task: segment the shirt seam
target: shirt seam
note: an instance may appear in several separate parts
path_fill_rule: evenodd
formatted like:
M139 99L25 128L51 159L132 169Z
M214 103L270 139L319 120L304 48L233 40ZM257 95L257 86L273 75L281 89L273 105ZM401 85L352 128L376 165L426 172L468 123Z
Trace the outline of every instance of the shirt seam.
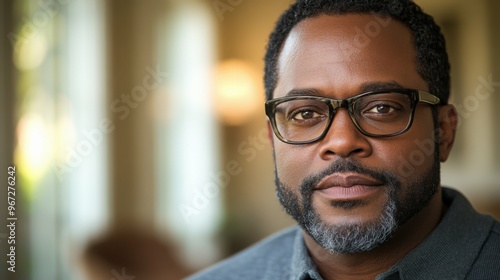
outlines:
M466 274L464 275L464 279L468 279L471 273L473 268L476 264L478 261L482 251L483 251L486 245L488 239L492 237L492 235L500 235L499 229L499 224L495 219L491 225L490 232L487 237L482 244L475 257L474 260L469 267Z

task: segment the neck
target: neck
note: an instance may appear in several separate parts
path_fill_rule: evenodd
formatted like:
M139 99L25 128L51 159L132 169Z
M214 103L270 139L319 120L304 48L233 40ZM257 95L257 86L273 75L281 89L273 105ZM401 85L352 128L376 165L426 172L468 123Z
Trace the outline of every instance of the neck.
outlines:
M367 252L352 254L331 254L314 241L308 234L304 233L305 242L313 261L324 279L332 280L341 279L375 279L376 276L388 270L425 239L432 231L436 227L445 211L445 207L441 198L440 190L431 201L429 205L421 211L399 228L392 238L382 245L371 251Z

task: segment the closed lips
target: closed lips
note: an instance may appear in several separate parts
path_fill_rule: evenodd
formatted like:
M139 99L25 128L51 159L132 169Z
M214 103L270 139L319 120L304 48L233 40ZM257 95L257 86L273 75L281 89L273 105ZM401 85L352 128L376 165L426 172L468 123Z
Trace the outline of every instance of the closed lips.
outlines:
M319 182L315 190L322 190L334 187L338 187L349 188L355 186L360 186L375 187L383 185L381 182L373 178L356 173L335 173L324 178Z

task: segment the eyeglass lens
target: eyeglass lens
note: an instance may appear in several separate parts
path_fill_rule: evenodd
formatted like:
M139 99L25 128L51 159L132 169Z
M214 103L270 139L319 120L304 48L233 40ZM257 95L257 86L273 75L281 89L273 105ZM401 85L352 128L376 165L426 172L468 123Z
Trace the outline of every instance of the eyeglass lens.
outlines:
M351 100L348 110L358 128L364 133L376 135L387 135L397 133L404 130L408 125L411 119L412 107L412 102L410 97L406 94L394 93L376 93L378 94L367 95ZM329 125L331 116L329 107L331 103L328 99L304 97L303 99L294 99L283 102L277 105L275 111L276 128L281 136L286 140L296 142L302 142L311 140L320 137ZM333 108L333 115L339 108Z

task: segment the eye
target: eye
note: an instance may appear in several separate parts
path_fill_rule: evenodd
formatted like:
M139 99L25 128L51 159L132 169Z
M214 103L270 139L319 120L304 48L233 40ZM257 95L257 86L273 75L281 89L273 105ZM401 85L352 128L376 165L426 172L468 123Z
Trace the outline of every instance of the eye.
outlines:
M315 111L310 109L301 109L303 110L299 110L293 113L290 118L292 120L301 121L305 121L320 118L322 115Z
M389 105L384 104L381 104L377 105L366 111L370 113L383 114L388 114L394 112L396 109L393 107Z

